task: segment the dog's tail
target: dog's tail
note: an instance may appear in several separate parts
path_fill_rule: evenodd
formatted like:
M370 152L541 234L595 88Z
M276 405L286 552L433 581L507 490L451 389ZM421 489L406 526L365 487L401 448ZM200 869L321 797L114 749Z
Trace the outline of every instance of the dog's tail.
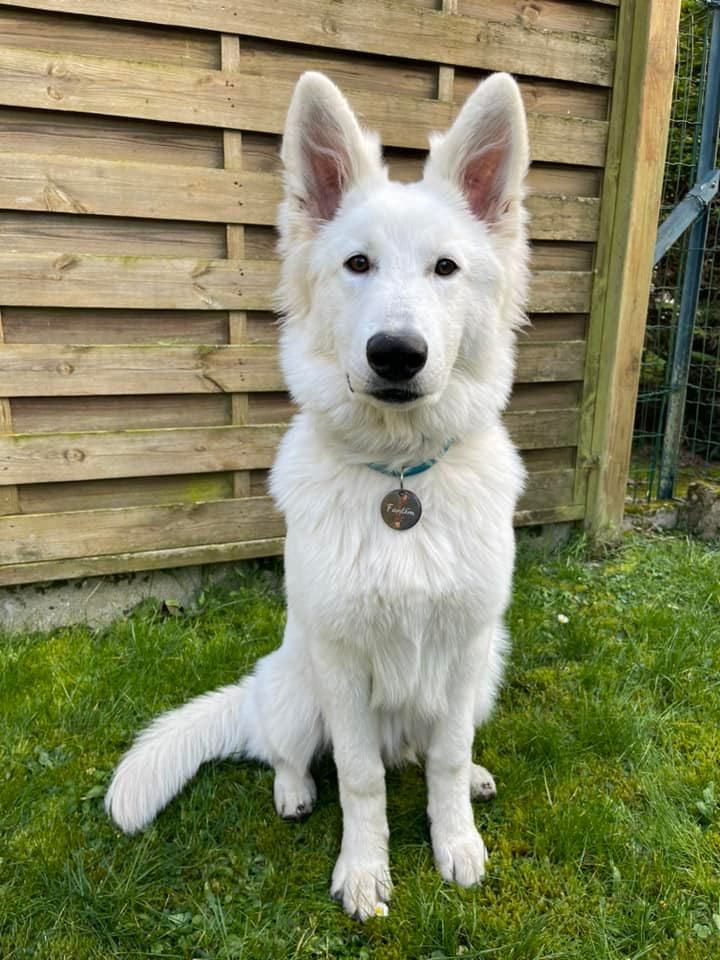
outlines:
M195 774L201 765L209 760L226 758L245 754L263 759L261 746L256 742L260 735L252 706L255 677L249 676L237 683L197 697L181 707L159 716L139 736L118 765L105 798L105 809L124 833L133 834L146 827Z

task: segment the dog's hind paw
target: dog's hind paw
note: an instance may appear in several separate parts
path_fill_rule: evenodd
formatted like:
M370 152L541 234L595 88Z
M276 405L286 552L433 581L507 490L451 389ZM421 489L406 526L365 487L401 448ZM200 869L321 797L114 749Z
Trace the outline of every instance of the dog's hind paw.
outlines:
M382 861L367 863L352 862L341 853L334 870L331 886L331 896L341 902L346 912L355 919L363 921L375 916L387 916L387 905L392 893L392 884L388 863Z
M433 850L438 871L445 880L452 881L463 887L469 887L478 884L484 876L487 853L484 843L478 831L473 828L460 836L444 838L433 835Z
M309 774L299 775L288 766L279 764L275 769L274 792L274 802L276 811L282 818L290 820L299 820L308 816L312 811L317 795L314 780Z
M471 798L483 801L488 801L494 798L497 794L497 788L493 777L489 771L480 765L473 763L471 768L470 787Z

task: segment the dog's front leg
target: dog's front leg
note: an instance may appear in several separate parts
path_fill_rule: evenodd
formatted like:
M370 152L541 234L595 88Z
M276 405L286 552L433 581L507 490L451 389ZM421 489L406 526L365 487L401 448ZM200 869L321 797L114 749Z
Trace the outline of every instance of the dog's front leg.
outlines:
M433 850L436 866L443 878L465 887L474 885L482 879L485 871L486 850L482 839L475 826L470 787L472 760L474 694L472 683L466 680L460 681L453 692L454 696L446 714L436 722L432 731L426 761L426 775L428 791L428 810Z
M386 812L385 769L382 761L378 717L370 708L369 683L351 671L332 671L325 673L323 711L332 742L338 777L343 820L343 831L341 851L333 873L331 895L341 901L346 911L357 919L364 920L375 914L376 908L389 900L392 888L389 869L388 852L389 833Z

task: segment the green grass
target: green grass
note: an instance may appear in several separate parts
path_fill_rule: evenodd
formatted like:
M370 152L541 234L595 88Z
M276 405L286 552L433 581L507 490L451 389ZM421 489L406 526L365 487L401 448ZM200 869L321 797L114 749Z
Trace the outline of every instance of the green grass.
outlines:
M413 766L388 773L391 858L396 890L389 917L358 926L326 895L341 828L337 786L331 760L318 766L319 804L307 823L285 824L272 811L272 772L252 764L210 764L144 835L124 838L106 821L101 799L113 766L137 730L159 711L236 677L279 641L284 617L279 565L271 562L240 567L229 582L208 592L196 610L169 617L152 604L105 631L77 628L4 639L0 650L0 957L82 960L89 958L377 958L500 958L504 960L707 960L720 956L720 560L717 550L671 537L645 539L632 535L618 552L590 561L579 542L550 557L524 546L510 616L515 651L496 717L478 736L477 755L497 776L499 798L475 812L490 851L489 873L482 887L467 892L443 883L434 871L425 818L422 772Z

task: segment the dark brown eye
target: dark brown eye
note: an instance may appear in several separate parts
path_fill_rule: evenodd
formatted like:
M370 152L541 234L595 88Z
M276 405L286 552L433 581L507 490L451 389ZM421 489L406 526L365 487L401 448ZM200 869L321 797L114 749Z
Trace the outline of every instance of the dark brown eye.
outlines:
M459 269L457 264L449 258L439 258L434 269L436 274L442 277L446 277L451 275Z
M357 254L352 256L345 262L344 266L352 272L357 273L364 273L368 271L370 266L369 260L365 255Z

